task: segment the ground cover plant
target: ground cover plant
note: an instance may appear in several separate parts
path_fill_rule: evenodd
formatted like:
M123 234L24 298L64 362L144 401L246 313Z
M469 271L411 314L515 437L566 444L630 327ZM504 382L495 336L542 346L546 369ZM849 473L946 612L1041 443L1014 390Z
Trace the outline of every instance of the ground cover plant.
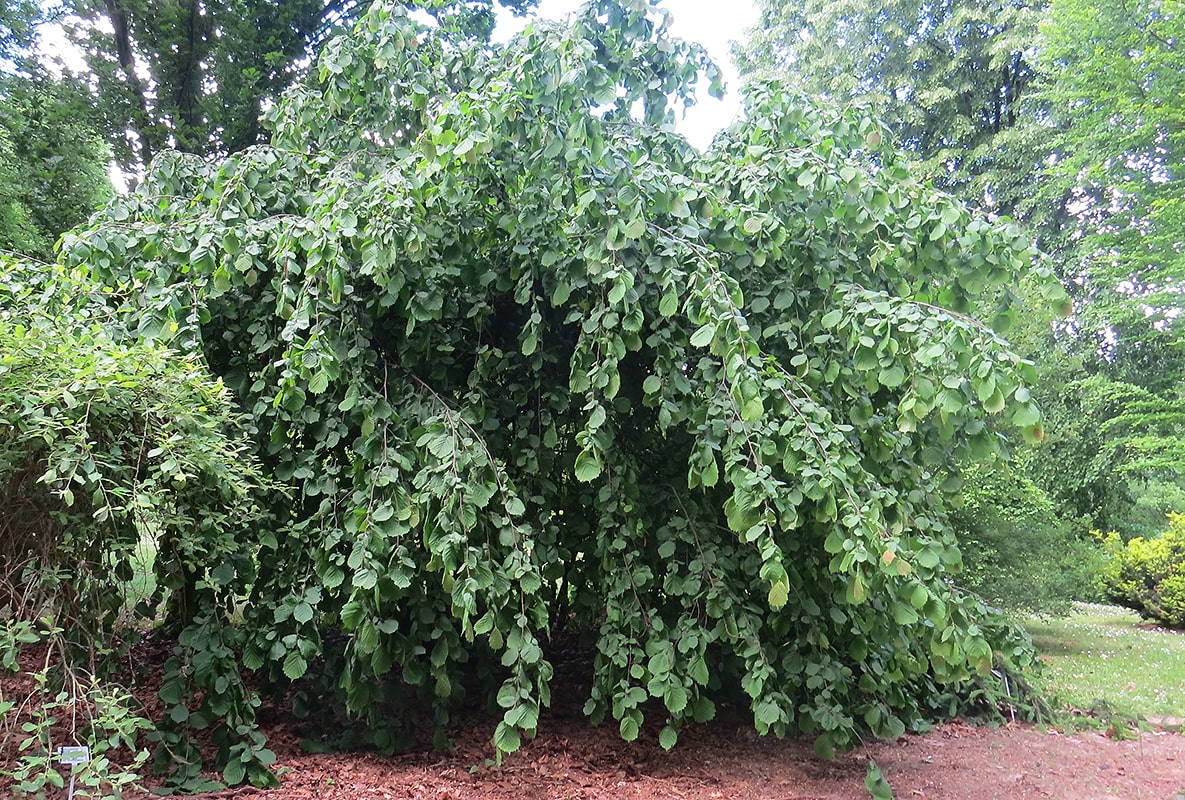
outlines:
M499 755L534 737L555 671L544 650L564 633L594 651L586 714L634 740L646 724L669 749L688 722L712 719L720 702L745 707L758 733L809 733L823 756L870 735L887 737L1004 694L995 681L1034 657L1022 630L948 580L962 560L944 513L962 459L1002 455L1010 438L1042 439L1040 415L1025 384L1035 373L980 317L1004 326L1016 309L1063 298L1049 273L1034 272L1034 297L1013 290L1033 251L1015 226L985 222L914 178L863 113L810 102L777 81L750 86L746 118L700 154L669 129L698 76L717 77L698 48L667 38L663 13L642 3L593 2L568 27L537 23L503 50L415 22L400 4L377 2L350 34L328 42L308 80L291 90L271 113L272 141L216 163L172 153L159 157L137 190L62 240L65 269L91 280L118 344L181 350L226 383L267 478L250 515L201 517L180 550L168 536L155 565L163 628L177 643L162 673L159 765L196 779L201 755L190 734L201 730L227 783L274 781L244 675L304 713L370 715L361 740L386 751L406 740L420 701L438 728L465 705L499 709L492 740ZM225 477L194 471L178 482L197 491ZM119 551L135 554L143 527Z
M1062 705L1112 718L1131 720L1143 719L1180 726L1185 718L1185 633L1144 624L1135 612L1113 606L1078 603L1066 617L1046 617L1030 619L1025 623L1042 655L1043 666L1041 684L1047 693Z

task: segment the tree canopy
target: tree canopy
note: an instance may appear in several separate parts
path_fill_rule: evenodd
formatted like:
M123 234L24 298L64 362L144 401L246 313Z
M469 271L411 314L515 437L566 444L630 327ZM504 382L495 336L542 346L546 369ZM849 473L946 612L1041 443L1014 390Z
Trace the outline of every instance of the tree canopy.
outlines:
M93 104L84 82L38 59L35 50L38 26L44 22L44 11L38 4L13 1L0 2L0 249L24 253L44 259L50 258L53 245L62 232L81 223L113 193L107 174L108 151L96 127Z
M398 3L379 1L351 29L326 44L308 78L285 94L269 116L272 140L217 162L170 151L157 156L140 186L63 240L63 266L100 286L113 340L200 354L245 416L257 463L283 490L257 492L257 515L223 518L163 564L178 647L164 677L166 755L193 769L199 754L184 745L184 727L213 727L226 780L266 780L266 753L251 732L254 707L239 670L255 670L323 713L348 710L387 719L374 742L391 744L392 708L418 697L435 704L438 723L469 691L504 709L493 738L498 753L516 750L550 700L549 640L565 630L596 648L589 716L613 719L629 740L655 715L661 744L673 746L685 722L712 718L718 701L743 702L760 732L814 734L823 755L864 735L891 736L992 693L993 667L1008 671L1032 658L1021 632L948 579L962 559L946 520L945 497L957 488L959 459L991 457L1008 447L1001 430L1042 439L1041 417L1026 385L1036 373L985 323L1063 296L1049 272L1033 268L1034 293L1021 297L1013 282L1031 267L1032 247L1015 226L987 222L916 178L865 113L811 101L776 80L749 86L746 117L700 154L670 129L699 76L719 77L700 49L668 37L663 15L649 5L596 0L568 27L536 22L503 49L443 25L425 25ZM217 491L219 476L192 470L184 478Z
M1053 79L1045 93L1055 131L1050 170L1060 178L1057 184L1068 196L1072 215L1064 235L1078 257L1066 274L1090 300L1107 310L1102 323L1128 327L1150 317L1164 327L1177 324L1184 260L1181 243L1185 240L1185 202L1177 188L1185 166L1185 118L1179 100L1185 88L1185 56L1181 52L1185 21L1166 3L1156 1L1133 3L1063 0L1052 4L1049 19L1041 29Z
M827 0L759 0L760 20L739 52L741 70L752 75L768 71L794 76L808 94L831 97L840 102L861 101L886 120L900 145L918 157L922 174L974 206L1012 215L1030 192L1041 163L1030 128L1022 125L1039 78L1033 45L1042 6L1010 1L990 6L976 2L923 3L916 0L889 0L873 4Z
M804 82L810 91L868 102L916 157L922 174L971 205L1017 217L1045 252L1075 301L1063 322L1028 314L1024 330L1009 330L1044 372L1036 393L1054 421L1052 444L1026 460L1026 469L1038 486L1054 495L1062 518L1120 527L1138 492L1136 476L1179 477L1181 414L1180 245L1185 236L1175 178L1180 170L1179 67L1180 16L1167 3L1063 0L1033 6L1011 3L991 8L970 1L934 5L907 0L867 6L803 1L762 4L762 25L742 51L742 64L751 74L776 73Z
M80 22L75 27L75 38L85 48L117 159L129 172L144 168L158 152L170 148L200 155L233 153L264 140L266 132L260 121L262 113L297 79L318 48L336 31L354 21L365 5L352 0L239 0L217 4L190 0L162 4L138 0L108 0L102 3L72 0ZM495 0L408 0L446 28L481 39L488 39L494 25ZM536 0L498 0L497 4L519 13L533 6Z

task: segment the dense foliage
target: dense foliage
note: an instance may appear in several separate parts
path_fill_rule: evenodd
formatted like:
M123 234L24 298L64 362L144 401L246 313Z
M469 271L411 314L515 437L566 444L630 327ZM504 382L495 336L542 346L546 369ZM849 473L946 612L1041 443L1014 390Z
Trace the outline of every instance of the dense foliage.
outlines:
M1179 100L1185 88L1185 57L1180 46L1185 35L1185 18L1166 0L1054 0L1041 42L1052 75L1044 95L1055 132L1048 169L1058 180L1052 183L1074 209L1063 234L1080 258L1066 270L1088 300L1099 298L1108 315L1095 325L1121 325L1153 315L1163 324L1175 324L1185 257L1180 246L1185 237L1185 201L1177 189L1185 161L1185 114ZM1115 295L1128 299L1128 316L1118 313Z
M759 0L760 21L739 51L740 65L744 72L792 75L809 94L865 103L887 122L899 144L917 157L922 174L972 206L1015 215L1033 193L1033 180L1040 168L1039 136L1025 122L1032 109L1032 95L1040 80L1033 46L1043 5L1011 0L991 5L970 1L925 3L914 0L887 0L872 4L848 0Z
M1136 611L1145 617L1173 627L1185 627L1185 515L1173 513L1168 515L1169 528L1157 536L1148 538L1138 537L1125 542L1114 532L1108 533L1104 539L1111 559L1103 573L1104 590L1111 600Z
M0 0L0 249L47 259L62 232L85 221L90 213L113 194L107 174L108 150L96 126L94 108L85 82L37 55L38 31L48 14L41 4L24 0Z
M315 50L334 32L356 19L365 4L354 0L246 0L217 3L181 0L162 4L145 0L109 0L103 3L70 0L78 21L73 27L75 39L85 50L116 157L127 171L141 171L157 153L169 147L196 154L234 153L267 138L260 116L302 73ZM495 0L408 0L406 5L420 9L446 27L480 39L488 38L494 25ZM534 6L536 0L498 0L497 4L519 13Z
M1104 559L1095 542L1079 537L1076 526L1058 517L1056 504L1027 477L1022 464L1014 464L1010 470L1001 465L992 470L976 464L964 470L965 486L951 514L951 524L957 533L966 566L958 580L961 586L974 591L993 604L1012 611L1056 613L1065 611L1071 599L1095 600L1099 594L1097 579ZM1057 435L1055 427L1050 439Z
M74 642L87 650L108 643L121 613L129 610L125 591L142 537L156 540L162 588L179 588L178 575L197 564L214 566L240 528L252 519L252 488L261 484L229 413L226 389L207 375L196 360L147 342L121 341L106 308L88 298L89 286L43 265L4 257L0 261L0 476L7 504L0 523L0 604L6 617L35 619L46 613L66 628Z
M1050 443L1024 462L1024 478L1049 495L1056 515L1083 535L1092 526L1131 532L1146 524L1137 504L1145 484L1181 484L1181 383L1185 377L1179 328L1180 243L1185 237L1177 180L1180 167L1181 105L1169 98L1180 94L1180 15L1158 0L1133 4L1114 0L1058 0L1039 4L954 2L936 5L904 0L871 5L797 0L761 3L762 23L741 51L741 66L753 74L785 74L813 91L867 103L883 116L924 175L973 206L1015 216L1043 249L1073 298L1062 321L1030 315L1008 331L1019 352L1036 360L1041 376L1033 393L1047 414ZM1035 494L1026 514L1041 514L1043 504ZM992 543L975 541L972 552L989 552Z
M675 108L708 65L699 49L670 39L652 8L603 0L587 7L570 27L535 24L502 51L412 20L400 4L378 2L350 34L327 43L310 78L287 94L271 116L273 140L216 164L171 153L158 159L137 191L65 241L64 262L97 280L140 338L201 352L251 418L258 459L289 491L268 498L270 521L238 540L238 555L197 565L192 581L241 594L241 626L230 630L207 604L175 618L206 671L175 669L162 691L182 725L199 695L201 722L251 712L233 703L210 707L229 641L241 642L242 663L331 710L336 689L350 711L375 714L419 695L435 703L439 720L470 691L505 710L493 738L499 752L515 750L549 700L548 638L566 629L596 647L590 717L614 719L628 740L655 714L667 748L687 721L712 718L717 701L744 699L760 732L813 732L823 754L866 733L893 737L926 716L956 710L975 685L1032 657L1019 633L946 579L961 561L943 512L960 458L996 454L1006 442L985 420L1042 439L1039 413L1024 384L1034 370L975 316L1004 320L1018 298L1008 287L1032 253L1015 227L989 225L915 179L883 145L884 133L861 113L814 104L774 82L750 87L747 117L701 155L669 131ZM228 780L241 780L258 742L222 755Z
M84 222L92 212L114 194L107 173L108 150L93 122L90 105L83 83L68 76L55 76L31 63L25 69L7 72L0 68L0 249L23 253L45 259L52 257L53 247L61 233Z

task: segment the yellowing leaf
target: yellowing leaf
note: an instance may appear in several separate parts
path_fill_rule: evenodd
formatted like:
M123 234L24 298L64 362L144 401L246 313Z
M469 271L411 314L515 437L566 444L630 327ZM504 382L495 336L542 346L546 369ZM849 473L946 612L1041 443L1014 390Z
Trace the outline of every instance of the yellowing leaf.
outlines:
M788 600L789 592L789 587L787 583L782 581L778 581L771 585L768 594L768 601L771 608L775 610L783 608Z

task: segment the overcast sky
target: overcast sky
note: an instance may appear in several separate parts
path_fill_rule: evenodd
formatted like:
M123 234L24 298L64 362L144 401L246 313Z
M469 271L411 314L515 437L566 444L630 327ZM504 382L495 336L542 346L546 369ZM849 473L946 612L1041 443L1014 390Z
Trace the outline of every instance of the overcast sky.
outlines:
M699 43L705 47L724 73L728 93L722 101L707 96L706 86L701 87L698 102L678 124L679 129L696 147L705 148L715 133L736 119L740 110L740 101L737 90L739 82L730 54L730 41L746 39L748 30L757 23L758 12L752 0L664 0L663 5L673 15L672 34L680 38ZM539 0L538 17L564 20L580 6L582 0ZM509 13L501 16L496 38L505 39L524 26L527 21L514 19Z

